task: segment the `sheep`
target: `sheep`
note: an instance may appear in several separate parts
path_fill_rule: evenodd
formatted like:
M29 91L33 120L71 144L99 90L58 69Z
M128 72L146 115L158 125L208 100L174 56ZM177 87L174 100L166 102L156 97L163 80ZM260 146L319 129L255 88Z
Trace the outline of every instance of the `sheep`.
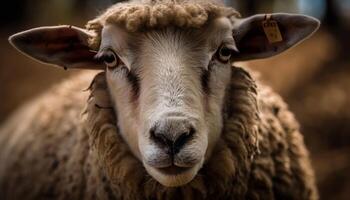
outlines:
M16 34L10 37L10 43L23 53L39 61L69 69L96 69L100 72L85 72L53 87L46 93L25 105L10 117L0 130L0 199L215 199L318 199L313 172L298 124L282 99L267 86L260 82L255 72L245 68L235 67L234 62L274 56L293 46L309 36L319 27L319 21L309 16L282 13L252 16L247 18L241 18L237 11L214 1L194 1L147 0L118 3L88 23L86 29L70 26L41 27ZM89 85L87 92L82 94L79 90Z

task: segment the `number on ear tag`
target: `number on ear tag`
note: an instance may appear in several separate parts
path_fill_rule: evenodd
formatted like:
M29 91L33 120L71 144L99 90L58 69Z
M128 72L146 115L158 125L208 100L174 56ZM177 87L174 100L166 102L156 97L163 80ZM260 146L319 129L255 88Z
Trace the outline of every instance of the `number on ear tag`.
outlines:
M271 14L267 14L269 15L266 15L265 20L262 22L262 26L267 38L269 42L270 43L274 43L283 41L283 39L280 31L279 28L277 21L271 19Z

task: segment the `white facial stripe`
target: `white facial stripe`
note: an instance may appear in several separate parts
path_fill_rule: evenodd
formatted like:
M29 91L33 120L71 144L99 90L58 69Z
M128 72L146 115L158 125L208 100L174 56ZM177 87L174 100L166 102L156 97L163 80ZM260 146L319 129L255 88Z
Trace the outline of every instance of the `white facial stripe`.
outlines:
M150 110L150 115L166 112L175 108L179 111L186 110L201 110L201 108L189 103L192 102L196 102L197 106L201 104L201 92L200 73L198 73L198 69L202 68L201 62L193 62L200 59L197 58L197 52L192 52L190 47L186 46L186 37L182 40L176 41L175 38L181 38L181 36L163 34L155 34L153 40L145 41L143 49L146 49L141 57L141 63L148 63L148 66L143 69L143 76L141 80L144 90L141 96L147 99L141 99L149 103L145 112L146 113ZM157 107L159 109L150 108L149 104ZM192 57L193 61L189 61L188 57Z

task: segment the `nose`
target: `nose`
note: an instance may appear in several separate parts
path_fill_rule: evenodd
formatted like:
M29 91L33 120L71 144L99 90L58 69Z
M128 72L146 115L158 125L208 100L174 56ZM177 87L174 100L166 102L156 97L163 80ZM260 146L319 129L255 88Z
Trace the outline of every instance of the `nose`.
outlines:
M189 121L189 120L185 118L175 117L168 117L157 122L150 130L150 138L157 144L166 148L167 148L168 152L167 153L173 156L179 152L185 145L187 143L192 139L195 133L195 129Z

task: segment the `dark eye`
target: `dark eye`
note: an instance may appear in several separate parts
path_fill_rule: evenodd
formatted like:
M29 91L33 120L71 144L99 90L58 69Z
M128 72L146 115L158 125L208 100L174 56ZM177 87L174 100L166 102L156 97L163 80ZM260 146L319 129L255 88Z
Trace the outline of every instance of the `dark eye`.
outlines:
M109 49L104 52L103 53L99 59L105 63L108 68L114 68L118 66L119 65L119 61L118 57L114 51L110 49Z
M225 46L221 46L218 52L218 59L222 62L227 62L229 61L231 57L232 51L231 49Z

